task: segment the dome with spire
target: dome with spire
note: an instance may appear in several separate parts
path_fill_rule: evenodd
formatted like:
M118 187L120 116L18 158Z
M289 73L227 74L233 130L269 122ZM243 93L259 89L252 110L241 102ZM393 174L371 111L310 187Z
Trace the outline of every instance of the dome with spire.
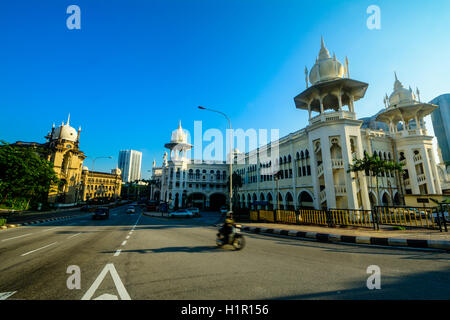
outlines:
M325 45L323 37L322 36L321 43L321 48L317 59L315 64L312 68L309 74L309 79L312 85L321 82L343 78L345 74L345 69L343 65L337 60L335 55L333 53L333 57L331 57L329 52Z
M172 132L171 139L171 143L187 143L187 135L184 131L181 126L181 121L180 119L178 128L174 131Z
M51 138L53 140L61 139L69 141L76 142L78 134L75 128L71 127L70 124L70 113L66 124L62 123L58 128L54 129Z
M394 92L390 95L389 100L389 107L396 107L400 105L407 105L414 104L416 101L416 97L414 93L411 88L408 89L404 88L403 84L399 81L396 73L395 72Z

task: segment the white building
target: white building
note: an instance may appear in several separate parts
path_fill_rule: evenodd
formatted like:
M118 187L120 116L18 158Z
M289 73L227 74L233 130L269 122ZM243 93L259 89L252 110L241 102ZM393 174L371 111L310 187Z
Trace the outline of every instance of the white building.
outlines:
M121 150L119 153L118 166L122 173L122 182L130 182L142 179L141 178L141 169L142 153L138 151L132 150Z
M268 145L243 155L245 163L233 164L233 171L241 176L243 184L238 193L238 201L241 207L268 209L291 209L303 207L328 208L368 209L379 203L386 205L401 204L402 194L442 194L440 172L432 150L432 136L428 135L423 118L436 109L435 105L421 102L411 89L405 89L395 75L394 89L390 97L385 96L385 108L376 117L376 121L385 122L389 131L362 128L363 121L356 118L356 102L364 97L369 84L350 79L347 58L345 66L339 62L335 56L331 57L322 39L319 55L309 74L306 69L306 89L294 98L296 108L308 111L309 125L278 140L279 158L260 161L259 152L272 148ZM192 146L187 144L180 125L167 148L171 151L169 162L166 157L162 169L162 185L160 199L166 199L199 193L210 203L214 200L207 197L216 191L209 188L209 183L221 183L226 179L214 180L215 172L229 173L226 164L194 164L184 156ZM376 154L382 159L405 163L405 170L403 178L392 172L386 172L379 177L379 187L375 188L375 177L370 178L363 173L348 172L354 158L362 159L365 154ZM227 191L225 187L220 192L226 197ZM279 172L279 178L275 179L274 172ZM185 203L178 198L180 206Z
M228 166L224 161L220 162L204 161L197 163L192 160L187 158L186 154L192 147L187 141L187 135L182 128L180 122L179 127L172 134L170 143L166 143L165 147L170 150L169 159L166 151L164 155L162 167L156 167L154 161L152 179L159 181L159 187L152 188L152 199L162 200L168 202L171 208L176 208L191 206L195 206L201 208L208 208L217 209L221 206L227 203Z

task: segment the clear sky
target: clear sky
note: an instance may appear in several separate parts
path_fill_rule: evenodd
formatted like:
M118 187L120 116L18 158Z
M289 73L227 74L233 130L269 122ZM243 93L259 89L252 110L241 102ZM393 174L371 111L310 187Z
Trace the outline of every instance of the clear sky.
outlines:
M227 122L217 114L197 110L198 104L219 109L229 114L235 128L279 128L281 136L305 127L307 123L307 112L296 109L292 98L305 89L304 67L311 68L320 49L320 36L324 36L327 47L342 63L348 55L351 78L370 83L366 96L356 104L357 117L371 116L383 107L383 96L392 92L395 70L405 86L420 87L422 101L428 101L441 94L449 92L450 58L450 0L325 1L275 0L66 0L40 1L6 0L0 2L0 138L12 143L18 140L42 142L53 123L59 124L71 114L71 126L82 127L80 147L89 156L85 163L91 167L92 157L113 156L113 160L103 159L96 160L96 169L107 171L116 166L119 149L135 149L143 152L142 172L147 178L154 158L160 165L165 144L181 119L184 128L193 132L194 120L203 120L203 130L210 128L226 129ZM66 27L67 7L76 3L81 9L81 30L70 30ZM366 25L367 7L377 4L381 10L381 30L369 30Z

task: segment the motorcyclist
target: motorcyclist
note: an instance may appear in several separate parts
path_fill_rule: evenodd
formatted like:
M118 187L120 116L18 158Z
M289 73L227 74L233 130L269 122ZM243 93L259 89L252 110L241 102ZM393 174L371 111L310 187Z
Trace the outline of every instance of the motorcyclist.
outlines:
M224 235L224 243L229 244L230 240L234 238L235 230L234 221L231 216L228 215L224 223L220 229L220 233Z

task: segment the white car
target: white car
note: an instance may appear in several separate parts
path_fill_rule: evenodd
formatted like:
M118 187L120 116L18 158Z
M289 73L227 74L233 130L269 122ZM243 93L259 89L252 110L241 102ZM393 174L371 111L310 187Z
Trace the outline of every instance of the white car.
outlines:
M168 215L168 217L172 218L179 217L184 217L188 218L193 217L194 214L190 211L186 209L180 209L174 212L170 212Z
M135 207L134 206L130 206L127 210L127 213L130 214L135 213Z
M199 214L199 209L195 207L190 207L192 208L187 208L188 211L192 212L194 216L200 215Z

